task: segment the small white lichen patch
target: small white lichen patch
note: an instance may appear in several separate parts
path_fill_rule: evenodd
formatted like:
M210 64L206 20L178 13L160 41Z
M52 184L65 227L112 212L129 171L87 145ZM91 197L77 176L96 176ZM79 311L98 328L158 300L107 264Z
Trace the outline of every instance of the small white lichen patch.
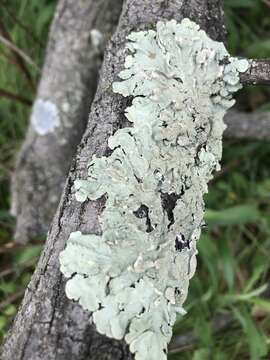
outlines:
M48 100L39 99L35 101L32 111L31 118L31 123L35 131L40 135L45 135L54 132L56 128L60 126L60 121L58 109L55 104Z
M68 279L65 292L69 298L76 300L86 309L93 312L93 319L99 332L115 339L125 338L137 360L165 360L167 356L167 345L172 335L172 329L177 313L184 314L183 304L187 296L189 281L196 269L196 243L200 236L204 211L203 195L208 189L207 184L214 170L218 169L222 151L222 135L225 128L223 117L227 109L233 105L232 94L240 88L238 72L248 70L248 62L231 58L222 43L214 42L194 23L185 18L180 25L174 21L157 23L156 31L152 30L129 34L127 47L130 54L126 57L125 68L118 76L123 80L113 84L113 91L133 98L132 105L126 109L126 115L132 126L119 130L109 138L108 145L112 152L110 156L98 158L94 156L89 165L89 179L75 181L78 201L95 200L106 195L106 206L99 219L103 235L84 235L79 232L72 233L65 249L60 255L61 270Z
M92 29L90 33L91 39L93 46L97 48L103 43L104 37L102 33L97 29Z

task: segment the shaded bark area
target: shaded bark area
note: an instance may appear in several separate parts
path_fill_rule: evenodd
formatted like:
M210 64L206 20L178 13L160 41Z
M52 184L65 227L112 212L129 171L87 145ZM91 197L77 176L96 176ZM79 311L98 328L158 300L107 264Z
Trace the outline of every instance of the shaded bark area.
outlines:
M224 120L227 126L224 135L225 137L230 139L249 140L270 140L270 113L257 111L253 113L247 113L234 111L230 111L225 116Z
M55 105L58 113L60 124L51 131L45 134L40 133L35 122L30 123L26 139L19 154L13 179L12 194L12 212L17 218L15 237L16 242L24 243L31 239L40 235L45 235L55 213L76 148L81 139L86 126L92 100L96 90L98 73L101 63L104 45L115 28L121 11L122 0L59 0L54 19L51 28L45 61L40 82L36 101L45 101ZM40 119L40 126L44 126L43 121L49 122L49 117L41 110L34 116Z
M211 29L212 37L219 40L224 37L223 16L221 9L221 1L195 0L135 0L127 0L124 5L118 28L107 49L96 96L92 106L87 128L79 147L77 155L73 163L63 192L61 201L49 232L44 251L31 281L26 291L25 296L12 328L2 348L2 359L7 360L76 360L106 360L123 360L133 359L124 342L116 341L97 334L91 323L91 315L83 310L80 306L66 299L64 291L65 282L59 270L59 253L65 246L66 241L72 231L80 230L84 233L100 233L100 227L98 221L98 215L103 211L104 201L89 201L82 204L75 201L73 185L75 178L86 178L87 170L87 165L93 155L101 156L108 154L107 139L118 129L127 125L124 113L128 100L112 92L112 82L117 79L118 72L123 68L123 64L126 53L125 47L126 37L131 31L153 28L158 20L170 19L174 18L178 21L187 16L198 23L206 30Z

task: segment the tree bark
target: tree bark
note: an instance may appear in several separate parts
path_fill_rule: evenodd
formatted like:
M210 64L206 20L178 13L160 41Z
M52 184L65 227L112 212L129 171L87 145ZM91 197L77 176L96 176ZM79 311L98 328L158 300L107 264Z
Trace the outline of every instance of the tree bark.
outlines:
M18 242L23 243L40 235L45 235L55 213L71 162L86 126L91 102L94 96L96 89L98 73L101 63L104 44L110 36L116 25L121 11L122 0L59 0L54 19L51 28L45 61L37 95L26 139L19 154L13 179L12 194L12 212L17 218L17 225L14 238ZM57 113L49 117L52 112L45 112L48 107ZM51 128L47 127L51 120Z
M83 311L81 307L67 299L64 292L65 282L59 270L59 253L65 246L66 241L72 231L80 230L84 233L98 233L100 229L98 222L98 216L102 211L104 205L102 201L89 201L82 203L75 201L73 183L76 178L86 178L87 165L93 154L100 156L108 154L107 140L118 128L126 126L127 122L123 113L129 101L112 92L112 83L123 66L124 59L127 54L125 49L126 37L131 31L153 28L158 20L170 19L174 18L179 22L183 17L188 17L200 24L213 39L224 40L224 28L223 13L220 0L147 0L127 0L124 5L118 28L109 45L106 53L98 89L92 106L87 128L70 171L58 210L50 229L44 251L31 281L26 291L25 296L12 328L3 346L1 359L6 360L87 360L120 360L133 358L124 342L116 341L97 334L91 323L91 314Z
M270 60L266 59L257 60L253 59L255 60L250 60L251 64L249 69L244 73L240 74L241 83L245 85L269 85L270 83Z
M252 113L248 113L233 111L229 111L225 116L224 120L228 128L225 131L224 136L229 139L250 140L270 140L270 112L261 112L257 111Z

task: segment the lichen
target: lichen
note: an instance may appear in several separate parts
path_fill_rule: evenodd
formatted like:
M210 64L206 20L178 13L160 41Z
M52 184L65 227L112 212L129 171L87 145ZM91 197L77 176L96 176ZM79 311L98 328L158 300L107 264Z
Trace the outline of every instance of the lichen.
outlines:
M43 136L48 134L54 132L56 128L60 126L60 121L59 112L57 107L54 103L49 100L37 99L34 104L31 117L31 123L33 127L37 134Z
M222 151L222 135L225 128L223 117L227 109L233 105L232 94L240 88L239 72L247 70L249 62L230 57L223 44L212 40L191 20L185 19L179 24L174 21L157 23L156 31L152 30L129 34L127 46L129 53L125 61L125 69L118 74L122 81L113 83L113 92L133 97L132 105L126 109L125 114L132 126L117 131L107 142L112 153L107 157L93 157L89 165L88 179L75 181L76 196L79 201L95 200L106 196L106 206L99 218L102 235L72 233L60 258L62 272L67 278L66 293L68 298L76 300L86 309L93 312L93 319L99 332L115 339L125 338L137 360L162 360L167 358L167 345L172 335L172 327L178 314L184 314L183 304L187 296L189 281L195 272L196 262L196 243L200 236L204 211L203 194L207 192L207 183L211 179L213 170L218 170Z
M104 40L104 37L102 33L97 29L92 29L90 33L91 39L92 44L94 48L99 49L99 47L103 44Z

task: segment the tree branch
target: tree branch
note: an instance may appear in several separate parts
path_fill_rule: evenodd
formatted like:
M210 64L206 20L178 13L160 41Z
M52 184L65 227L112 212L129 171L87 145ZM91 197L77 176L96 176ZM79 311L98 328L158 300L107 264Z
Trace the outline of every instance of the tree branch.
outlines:
M80 144L76 158L71 169L57 213L50 229L44 251L31 282L26 292L22 305L4 345L1 356L6 360L62 360L66 359L73 360L118 360L123 359L128 360L133 358L123 342L116 341L97 334L90 322L91 315L83 310L78 304L73 303L66 298L64 290L65 283L59 270L59 254L63 249L71 232L79 229L83 233L99 233L98 214L102 212L104 203L100 200L78 203L75 199L73 189L74 180L78 178L85 178L87 173L87 164L94 154L98 157L107 154L107 141L110 135L118 129L127 125L126 119L123 115L128 101L112 92L112 83L123 66L124 59L127 54L125 49L126 37L131 31L149 29L159 20L173 19L180 21L187 16L198 23L216 39L224 35L224 21L221 7L222 1L216 0L191 0L187 1L179 0L162 1L150 0L127 0L116 32L107 48L99 85L90 115L87 129Z
M266 59L263 59L259 60L250 60L251 64L250 68L244 73L243 72L240 76L241 82L243 85L269 85L270 83L270 60Z
M249 140L270 140L270 112L261 112L257 111L253 113L246 113L234 111L232 110L227 113L224 120L227 126L224 135L225 137L230 139Z
M55 16L51 28L46 56L38 91L37 98L35 102L27 135L18 157L12 184L12 212L17 218L15 241L23 243L42 235L46 234L56 209L72 159L86 126L91 103L96 90L98 73L101 63L103 48L117 22L121 8L121 1L88 0L86 1L60 0L57 7Z

